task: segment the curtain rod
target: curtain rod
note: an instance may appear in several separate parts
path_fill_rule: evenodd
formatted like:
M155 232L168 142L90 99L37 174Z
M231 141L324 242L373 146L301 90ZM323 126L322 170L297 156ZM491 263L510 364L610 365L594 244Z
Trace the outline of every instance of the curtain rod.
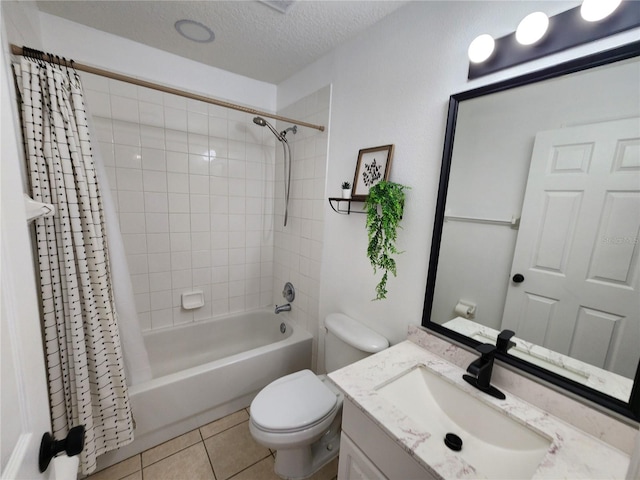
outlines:
M63 66L120 81L187 98L251 114L291 123L325 132L325 127L321 125L317 125L265 112L209 97L204 96L169 87L102 69L79 63L55 56L55 60L53 63L58 63ZM11 53L15 55L26 56L24 50L30 50L44 54L42 60L49 61L48 57L53 59L54 57L46 53L11 44Z

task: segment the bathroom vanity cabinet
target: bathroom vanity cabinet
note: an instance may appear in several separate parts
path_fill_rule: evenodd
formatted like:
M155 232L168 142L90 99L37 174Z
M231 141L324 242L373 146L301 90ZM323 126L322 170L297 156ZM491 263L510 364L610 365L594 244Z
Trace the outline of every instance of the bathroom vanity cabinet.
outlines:
M371 480L402 479L409 478L413 479L438 480L392 439L381 428L350 401L345 398L343 407L342 430L338 476L338 480Z
M344 393L341 448L338 475L339 480L400 479L421 479L530 478L554 480L560 478L583 479L624 479L630 460L630 455L525 402L507 390L505 399L493 398L467 384L462 377L464 370L411 341L405 341L327 375ZM463 435L464 447L456 449L445 441L450 433Z

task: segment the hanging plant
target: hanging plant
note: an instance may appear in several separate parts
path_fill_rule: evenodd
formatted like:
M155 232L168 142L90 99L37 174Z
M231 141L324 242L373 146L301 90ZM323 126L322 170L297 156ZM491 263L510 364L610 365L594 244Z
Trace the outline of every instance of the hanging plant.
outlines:
M387 294L386 285L389 271L396 277L396 263L392 255L401 253L395 246L399 224L402 218L405 198L405 190L410 187L387 181L381 181L372 187L365 202L366 218L366 226L368 233L368 242L367 255L376 274L379 268L384 272L382 277L376 288L376 300L385 299Z

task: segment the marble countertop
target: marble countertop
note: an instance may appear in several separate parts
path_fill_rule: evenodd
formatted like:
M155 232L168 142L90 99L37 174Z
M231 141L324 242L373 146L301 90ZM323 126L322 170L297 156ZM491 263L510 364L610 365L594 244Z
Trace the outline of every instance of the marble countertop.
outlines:
M406 451L429 471L443 479L460 479L483 478L482 473L464 461L456 452L450 451L443 453L430 447L430 437L429 426L412 419L377 392L376 388L418 366L424 366L489 406L502 411L508 416L551 440L551 444L532 478L537 479L624 479L630 459L628 455L593 437L505 391L506 400L498 400L472 387L461 379L463 372L460 368L410 341L405 341L384 351L329 374L329 378L337 384L351 401L388 434Z
M633 387L633 380L580 361L526 341L514 336L511 340L517 344L507 352L513 356L521 358L531 363L537 364L566 377L626 402L629 398ZM500 332L496 330L461 317L456 317L442 325L450 329L481 342L496 344L496 338Z

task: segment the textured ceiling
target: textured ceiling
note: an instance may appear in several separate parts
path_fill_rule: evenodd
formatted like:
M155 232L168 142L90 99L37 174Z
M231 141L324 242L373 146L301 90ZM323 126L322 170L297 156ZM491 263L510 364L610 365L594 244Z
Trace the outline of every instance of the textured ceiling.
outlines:
M250 0L224 1L94 1L37 1L40 11L51 14L206 64L255 79L276 84L300 70L347 40L357 35L407 2L401 1L328 1L302 0L294 2L285 15L261 2ZM174 27L175 22L181 19L195 20L211 28L216 35L213 43L199 43L190 41L178 34Z

